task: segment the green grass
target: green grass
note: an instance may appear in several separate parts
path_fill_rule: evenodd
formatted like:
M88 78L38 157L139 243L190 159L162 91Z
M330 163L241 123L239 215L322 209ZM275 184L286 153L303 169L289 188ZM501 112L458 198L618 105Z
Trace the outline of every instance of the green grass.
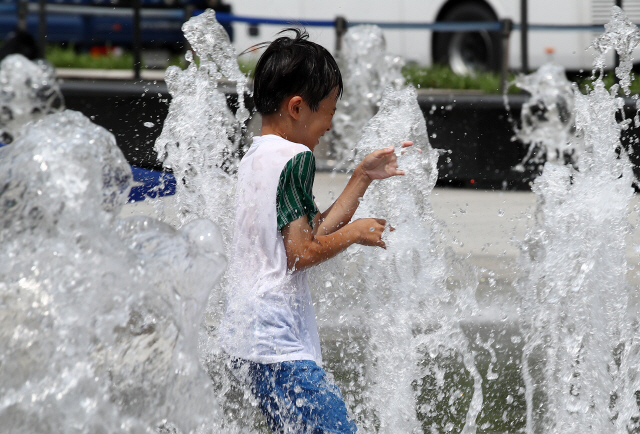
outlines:
M46 58L54 67L61 68L84 68L107 69L133 69L133 58L132 54L128 52L124 52L120 55L115 55L93 56L89 53L78 53L71 47L66 47L55 45L49 45L46 49Z
M133 69L133 54L129 51L123 51L119 54L111 54L95 56L87 52L77 52L72 46L48 45L46 49L46 59L56 68L118 69L128 70ZM171 65L186 66L186 61L183 54L172 55L167 66Z
M255 69L257 63L257 59L256 58L244 59L241 57L239 57L238 60L239 67L242 73L246 75L250 78L252 79L254 75Z
M453 73L450 69L439 66L428 67L406 66L403 72L409 83L421 88L471 89L480 90L487 93L499 93L500 79L499 75L487 73L474 76L460 76ZM83 68L106 69L133 69L133 54L129 51L124 51L118 55L111 54L98 56L94 56L86 52L77 52L72 46L48 45L46 52L47 60L54 66L58 68ZM241 58L238 63L241 71L252 78L257 60L253 58ZM183 54L172 55L169 65L177 65L183 68L187 66Z
M479 73L474 75L464 76L453 73L448 67L437 65L427 67L415 65L409 65L402 69L403 74L408 82L421 89L477 90L489 94L495 94L500 92L500 75L495 73ZM591 71L566 74L569 80L576 83L582 93L586 93L592 86ZM608 89L614 84L614 71L606 71L603 81ZM515 74L510 73L507 78L510 85L508 93L518 93L522 91L514 85ZM631 82L630 91L631 95L640 94L640 78Z
M474 90L489 94L496 94L500 92L500 75L495 73L480 73L466 76L454 74L448 67L437 65L426 67L413 64L405 66L402 72L408 82L421 89ZM77 52L72 46L48 45L46 51L47 60L56 68L77 68L116 69L129 70L133 68L133 54L129 51L124 51L119 55L112 54L96 56L86 52ZM591 71L580 73L573 73L568 75L569 80L576 82L583 94L591 83ZM241 71L252 79L256 64L256 58L240 58L238 62ZM174 54L169 60L169 65L175 65L186 68L186 61L183 54ZM613 71L608 71L604 79L607 88L614 84ZM640 94L640 80L633 80L631 86L631 94ZM512 85L508 88L508 93L519 93L520 89ZM511 72L508 77L508 82L512 83L516 76Z
M428 67L413 65L408 65L403 68L403 74L408 82L421 89L443 89L466 90L477 90L487 93L500 93L500 75L495 73L479 73L472 75L459 75L454 73L450 68L439 65L435 65ZM514 85L509 88L510 93L516 93L519 91ZM509 74L508 78L508 82L512 82L514 78L513 74Z
M587 89L591 89L592 87L591 71L587 72L568 74L568 79L571 81L576 83L582 93L586 93ZM615 83L614 72L612 71L606 71L603 80L606 87L609 88ZM640 94L640 77L635 77L630 86L630 95ZM618 94L623 95L622 89Z
M131 70L133 67L133 54L129 51L122 51L121 54L111 54L95 56L87 52L77 52L72 46L48 45L46 51L46 58L56 68L118 69L123 70ZM238 62L241 71L245 74L252 78L257 60L253 59L244 60L241 58ZM187 63L183 54L174 54L170 58L167 66L176 65L182 68L186 68ZM196 56L195 61L199 65L199 60Z

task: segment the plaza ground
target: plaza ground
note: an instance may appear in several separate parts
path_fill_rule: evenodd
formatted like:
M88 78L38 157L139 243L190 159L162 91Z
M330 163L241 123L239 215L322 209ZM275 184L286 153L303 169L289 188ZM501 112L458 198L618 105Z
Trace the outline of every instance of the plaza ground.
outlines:
M446 235L449 244L457 254L467 258L469 262L478 268L480 283L478 296L482 298L483 288L488 289L484 283L490 280L497 283L492 286L492 296L496 296L496 290L507 298L511 298L514 282L519 274L517 260L520 254L519 244L525 237L527 229L535 225L535 216L536 194L526 191L495 191L436 187L431 194L431 201L436 218L444 223ZM638 215L640 200L636 195L631 205L632 211L629 221L633 229L626 246L629 268L628 279L636 287L640 287L640 223ZM343 189L348 180L348 176L341 173L317 172L314 190L316 201L320 209L325 210ZM156 217L153 206L143 201L126 205L121 214L122 217L133 215L148 215ZM169 197L164 199L170 204L173 199Z

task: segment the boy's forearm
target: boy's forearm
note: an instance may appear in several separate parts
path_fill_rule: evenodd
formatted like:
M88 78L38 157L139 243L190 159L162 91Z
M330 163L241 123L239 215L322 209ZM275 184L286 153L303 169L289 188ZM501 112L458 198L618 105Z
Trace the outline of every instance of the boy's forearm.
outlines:
M317 231L317 235L327 235L332 233L348 224L355 213L362 197L371 183L371 179L366 175L359 165L354 171L345 188L334 204L321 215L320 224Z
M355 224L348 224L341 228L327 235L317 235L301 245L286 246L287 252L287 264L289 269L301 270L320 263L333 257L344 250L351 245L359 241L359 233Z

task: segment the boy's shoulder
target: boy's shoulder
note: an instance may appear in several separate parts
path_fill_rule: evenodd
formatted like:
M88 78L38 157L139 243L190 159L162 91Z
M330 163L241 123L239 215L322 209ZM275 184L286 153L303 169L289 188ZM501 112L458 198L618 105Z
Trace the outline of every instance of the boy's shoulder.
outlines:
M284 160L283 164L300 153L307 152L313 155L311 150L306 146L302 144L289 141L279 136L273 135L266 135L264 136L259 136L254 138L254 142L250 150L247 155L254 153L257 155L268 155L275 159Z
M312 152L304 145L292 142L275 135L273 136L263 136L255 137L252 145L240 162L238 169L238 178L244 182L250 179L261 180L272 180L277 183L283 172L286 171L287 167L293 165L298 166L302 156L306 164L315 168L315 159Z

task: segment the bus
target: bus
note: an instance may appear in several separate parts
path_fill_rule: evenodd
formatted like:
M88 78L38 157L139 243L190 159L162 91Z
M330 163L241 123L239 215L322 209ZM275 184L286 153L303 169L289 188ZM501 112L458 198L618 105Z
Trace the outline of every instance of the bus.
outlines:
M515 0L324 0L320 3L316 0L229 0L236 15L253 17L290 18L292 22L308 20L334 20L339 15L352 23L357 22L432 23L454 21L484 22L511 19L517 26L520 22L522 1ZM384 28L388 52L401 56L408 61L426 65L437 63L448 65L456 72L462 74L480 70L500 70L502 55L501 35L496 32L484 31L448 33L419 29L392 29ZM594 52L588 48L600 31L583 30L528 31L528 65L533 69L553 60L570 71L591 70ZM529 25L601 25L609 21L614 0L529 0L527 10ZM249 24L234 23L236 48L240 51L258 42L271 39L282 26L260 25L259 29ZM522 66L520 34L516 29L511 35L508 46L509 67L519 70ZM312 39L327 47L334 47L336 37L333 28L308 27ZM636 23L640 22L640 0L622 0L622 5L629 18Z

